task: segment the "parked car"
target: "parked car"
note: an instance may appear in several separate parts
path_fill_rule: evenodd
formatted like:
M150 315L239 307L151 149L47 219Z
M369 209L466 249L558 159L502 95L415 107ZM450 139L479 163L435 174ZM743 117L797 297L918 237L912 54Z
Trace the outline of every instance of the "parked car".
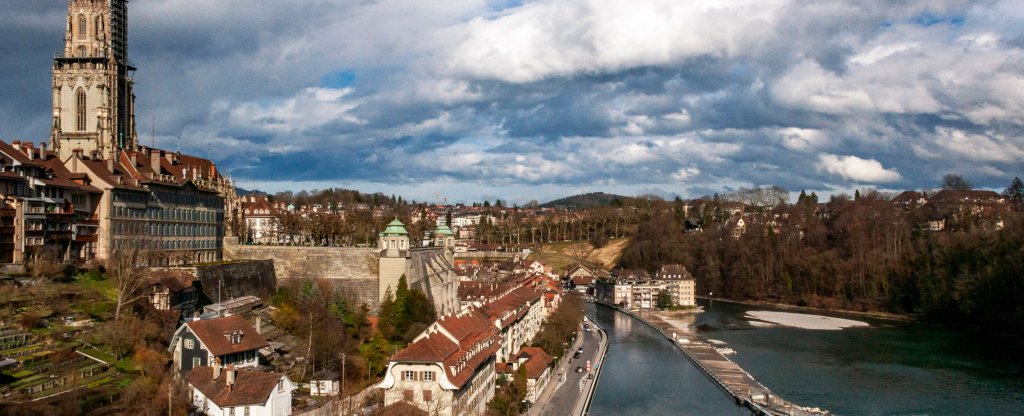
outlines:
M582 373L583 371L583 367L579 366L577 366L575 372L578 373Z
M573 358L576 359L580 358L581 355L580 352L576 352L575 354L574 352Z

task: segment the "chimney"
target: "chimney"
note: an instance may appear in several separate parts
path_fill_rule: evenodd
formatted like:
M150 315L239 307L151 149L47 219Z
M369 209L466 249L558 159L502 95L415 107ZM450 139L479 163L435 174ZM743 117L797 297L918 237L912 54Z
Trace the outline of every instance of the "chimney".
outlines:
M107 161L107 169L112 173L114 173L115 169L114 168L115 162L114 158L109 158Z
M230 392L235 383L236 371L232 365L226 369L226 384Z
M151 149L149 154L150 158L151 166L154 172L159 175L161 171L160 166L160 155L161 151L158 149Z
M20 140L14 140L10 143L15 147L19 147L21 143Z
M47 144L45 141L41 141L40 144L40 154L41 158L45 160L46 158Z
M23 143L23 152L26 153L29 159L35 159L35 154L33 146L34 145L30 142L27 142Z
M137 157L137 153L139 152L134 152L130 153L130 160L132 164L133 167L137 167L138 166Z
M261 316L257 314L256 319L256 323L255 327L257 334L263 335L262 334L262 321Z
M221 366L220 359L216 357L215 357L212 365L213 371L213 380L217 380L220 376L221 372Z

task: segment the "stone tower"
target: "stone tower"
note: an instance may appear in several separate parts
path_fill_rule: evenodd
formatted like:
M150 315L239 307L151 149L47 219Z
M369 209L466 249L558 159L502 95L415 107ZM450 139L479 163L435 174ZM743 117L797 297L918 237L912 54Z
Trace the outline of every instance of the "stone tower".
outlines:
M62 160L67 160L78 147L88 154L96 150L101 157L112 157L118 149L138 147L134 113L133 74L135 69L127 58L127 0L69 0L64 50L56 54L53 67L53 118L50 144Z
M433 245L436 247L443 247L449 250L454 250L454 232L446 225L442 224L435 229L434 234L434 240Z
M381 249L378 260L378 291L380 300L383 300L388 290L393 294L397 288L400 277L406 273L410 249L408 233L402 222L396 219L387 225L384 231L379 234L377 246Z

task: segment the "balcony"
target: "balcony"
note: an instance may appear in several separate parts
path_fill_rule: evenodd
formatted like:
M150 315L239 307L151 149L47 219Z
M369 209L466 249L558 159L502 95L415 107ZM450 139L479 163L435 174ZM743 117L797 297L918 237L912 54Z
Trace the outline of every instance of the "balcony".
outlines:
M93 242L97 242L98 240L98 235L96 234L91 234L89 235L78 235L75 237L75 241L78 242L84 243Z
M47 240L70 240L72 236L71 231L48 231L46 235Z
M16 209L12 208L0 208L0 217L12 217L16 216Z

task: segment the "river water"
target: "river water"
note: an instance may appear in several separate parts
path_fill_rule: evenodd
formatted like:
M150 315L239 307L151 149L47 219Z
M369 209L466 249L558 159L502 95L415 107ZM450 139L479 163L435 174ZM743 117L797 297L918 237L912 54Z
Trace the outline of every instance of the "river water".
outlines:
M915 325L898 325L882 321L864 320L872 325L868 328L850 328L839 331L805 330L778 326L763 328L750 326L744 318L745 311L758 308L716 302L691 319L704 336L725 342L738 353L730 357L773 392L800 405L821 407L839 415L987 415L1024 414L1024 360L1014 347L953 330ZM608 308L590 304L587 310L609 333L609 351L591 409L591 415L733 415L744 413L660 333L626 315Z

